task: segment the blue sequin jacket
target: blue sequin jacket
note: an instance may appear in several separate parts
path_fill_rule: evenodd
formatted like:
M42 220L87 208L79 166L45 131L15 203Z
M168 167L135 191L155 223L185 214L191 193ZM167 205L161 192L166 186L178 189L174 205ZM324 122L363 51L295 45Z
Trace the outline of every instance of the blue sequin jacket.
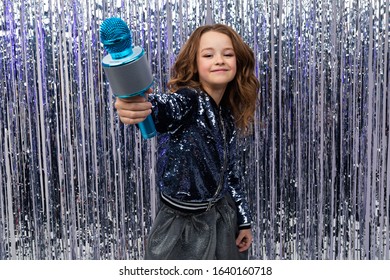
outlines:
M189 88L182 88L175 93L161 94L150 94L148 99L153 104L152 115L158 134L158 154L157 175L160 192L164 199L184 210L200 209L209 207L229 192L236 204L238 212L238 225L240 229L250 228L251 220L249 208L243 187L241 168L236 158L236 151L237 135L233 117L228 109L223 106L218 106L210 96L202 90Z

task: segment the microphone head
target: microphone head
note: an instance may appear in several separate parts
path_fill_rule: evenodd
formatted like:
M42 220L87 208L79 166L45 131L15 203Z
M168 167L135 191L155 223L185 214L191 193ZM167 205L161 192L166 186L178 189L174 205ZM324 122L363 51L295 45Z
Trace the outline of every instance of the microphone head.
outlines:
M113 17L107 19L101 24L100 29L100 35L101 41L105 48L107 52L111 55L113 59L120 59L132 54L132 39L130 30L127 25L122 19Z

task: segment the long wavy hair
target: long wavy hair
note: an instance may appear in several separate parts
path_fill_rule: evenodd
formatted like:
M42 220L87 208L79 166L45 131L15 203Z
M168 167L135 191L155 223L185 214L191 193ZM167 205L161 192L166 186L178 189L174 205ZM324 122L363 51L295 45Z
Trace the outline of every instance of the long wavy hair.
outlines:
M226 35L231 39L236 57L236 64L237 70L235 78L228 84L221 103L230 108L235 119L237 127L242 131L247 131L254 118L257 96L260 84L254 73L255 61L253 51L231 27L221 24L215 24L211 25L205 25L198 28L193 32L182 48L173 66L170 80L167 85L172 93L183 87L202 88L197 71L197 53L200 43L201 36L205 33L211 31L219 32Z

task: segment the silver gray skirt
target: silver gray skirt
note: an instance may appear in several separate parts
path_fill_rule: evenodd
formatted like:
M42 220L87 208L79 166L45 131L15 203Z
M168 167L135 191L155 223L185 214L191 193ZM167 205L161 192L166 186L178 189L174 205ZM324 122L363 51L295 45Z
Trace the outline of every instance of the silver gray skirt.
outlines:
M157 215L151 230L146 246L145 260L162 260L166 259L173 260L188 260L190 259L199 260L218 259L216 260L239 259L248 259L248 251L240 253L235 243L236 238L238 234L237 217L237 209L230 195L226 195L210 209L201 213L190 213L175 209L163 203Z

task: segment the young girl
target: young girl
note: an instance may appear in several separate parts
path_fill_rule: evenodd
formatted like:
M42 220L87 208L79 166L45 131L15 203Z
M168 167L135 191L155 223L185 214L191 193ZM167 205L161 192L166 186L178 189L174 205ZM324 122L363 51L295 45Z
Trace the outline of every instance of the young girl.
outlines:
M127 99L117 99L115 105L121 121L126 124L138 124L151 113L158 132L158 154L157 173L162 205L152 227L146 248L145 259L245 259L252 240L250 212L243 187L241 169L236 158L236 145L238 133L245 133L253 120L259 83L254 74L254 56L252 51L232 28L221 24L201 26L195 30L182 49L173 68L172 77L168 84L171 94L149 94L146 100L139 96Z

